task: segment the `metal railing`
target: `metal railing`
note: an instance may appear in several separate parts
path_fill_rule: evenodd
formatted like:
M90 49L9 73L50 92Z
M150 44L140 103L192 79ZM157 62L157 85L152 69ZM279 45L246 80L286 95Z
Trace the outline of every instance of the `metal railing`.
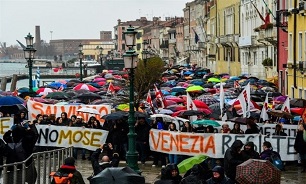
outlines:
M28 158L22 162L17 162L9 164L5 164L2 166L0 166L0 173L2 169L2 176L3 184L25 184L26 182L29 184L50 184L51 182L49 175L52 171L57 171L60 166L64 163L65 158L73 156L73 147L68 148L63 148L54 150L34 153ZM2 184L1 179L0 184ZM1 172L0 175L1 177Z

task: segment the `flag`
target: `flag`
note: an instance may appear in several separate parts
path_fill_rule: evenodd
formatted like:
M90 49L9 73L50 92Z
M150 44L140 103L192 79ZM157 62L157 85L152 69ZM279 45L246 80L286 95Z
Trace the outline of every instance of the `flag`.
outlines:
M226 111L225 106L225 98L224 91L222 83L220 83L220 103L221 117L222 121L226 121L227 119Z
M193 31L195 35L195 43L197 44L199 40L199 37L195 30L192 28Z
M18 96L18 89L16 88L12 94L12 96Z
M268 93L267 93L264 103L262 109L260 117L261 117L263 121L265 121L269 119L269 117L267 113L268 109Z
M290 111L290 103L288 95L281 109L283 111L288 113L292 113Z
M107 93L114 94L115 93L115 89L111 81L109 84L109 86L107 92Z
M241 87L238 81L236 80L234 83L234 88L241 88Z
M270 13L267 12L266 14L265 21L265 26L264 26L266 30L268 24L270 24Z
M152 111L154 115L155 113L155 112L152 100L150 93L150 91L149 89L146 100L150 106L150 107Z
M163 98L162 92L158 89L156 85L154 84L155 91L155 95L158 102L159 101L161 105L161 108L165 108L165 103L163 102L165 102Z
M255 5L251 0L251 2L252 4L256 10L256 11L258 14L260 18L264 23L265 21L265 19Z
M246 118L250 117L250 107L251 103L250 96L250 85L248 82L248 84L239 95L237 99L239 100L243 114L243 117L248 117Z
M191 97L189 93L187 91L187 96L186 94L187 98L187 110L198 110Z
M64 89L63 83L58 89L58 91L63 91Z

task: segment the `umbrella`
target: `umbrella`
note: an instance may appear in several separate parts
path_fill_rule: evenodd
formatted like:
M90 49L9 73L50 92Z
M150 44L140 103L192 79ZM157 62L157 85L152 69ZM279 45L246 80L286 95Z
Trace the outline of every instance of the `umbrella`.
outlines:
M202 120L197 120L191 123L193 124L202 125L209 126L210 125L214 127L218 127L221 126L219 123L213 120L205 119L200 119Z
M112 120L117 120L125 118L128 113L129 112L121 111L116 111L116 112L102 116L101 118L107 121Z
M200 115L204 115L206 114L200 111L194 110L184 110L180 112L179 115L180 116L189 116Z
M121 183L128 184L144 184L145 182L145 178L137 173L135 171L128 167L109 167L111 168L106 168L98 174L91 179L90 183L93 184L107 183L108 184L117 184Z
M233 80L240 80L240 78L236 76L232 76L228 79Z
M0 100L0 106L8 106L12 105L23 104L24 102L24 100L18 97L12 96L3 96L5 97L1 97Z
M106 81L106 79L101 77L98 77L92 80L94 81L91 82L97 82Z
M289 119L293 118L292 114L289 113L281 110L270 110L272 111L268 111L267 113L272 116L285 118L289 118Z
M196 164L199 164L206 160L208 157L209 156L201 155L197 155L192 157L191 157L184 160L178 164L178 168L180 173L184 173L188 171L190 169Z
M199 100L193 100L193 101L196 106L196 107L200 108L204 108L209 109L209 107L207 106L208 105L203 102Z
M53 92L48 94L45 98L55 99L60 100L66 100L70 98L69 95L64 92L60 92L60 91L58 92Z
M55 90L50 88L40 88L35 92L39 95L47 95L48 93L55 92Z
M181 92L185 92L186 90L186 88L185 87L177 86L178 87L173 87L171 90L171 92L177 92L177 93Z
M162 118L164 122L172 122L173 121L173 117L170 116L165 114L154 114L149 117L151 118L149 119L154 120L158 117Z
M98 89L88 84L81 83L79 84L72 89L77 90L79 90L84 89L92 92L97 91L98 91Z
M65 84L60 83L62 82L53 82L49 84L46 86L52 87L57 89L61 87L65 88L66 87L68 86Z
M159 112L157 113L164 114L174 114L172 113L174 112L169 109L162 109L157 111Z
M254 123L253 119L240 117L236 117L228 120L226 121L231 121L232 122L241 124Z
M27 108L22 104L15 104L17 105L1 106L0 107L0 112L4 113L4 114L8 113L13 114L17 114L21 112L28 112Z
M250 159L237 166L236 179L236 181L240 183L257 184L270 184L281 183L281 171L276 168L270 161L266 160L252 159Z
M202 91L205 89L203 87L194 85L195 86L191 86L186 89L187 92L193 92Z
M177 103L181 103L185 102L185 100L179 97L169 97L171 98L167 98L165 99L173 101Z
M290 112L298 115L302 115L305 109L306 108L292 108L291 107Z
M93 108L85 107L81 107L83 108L78 109L77 112L80 112L94 114L100 114L98 110Z
M169 95L170 95L170 92L165 90L161 90L161 91L164 96Z
M304 99L298 98L300 99L291 99L290 102L290 106L293 107L306 107L306 100Z
M91 92L86 92L88 93L83 93L76 96L76 98L84 100L88 100L92 101L97 99L101 99L103 98L99 95Z
M175 112L183 110L186 110L187 109L186 106L178 105L169 105L171 106L167 106L166 109L170 109L171 111Z
M196 99L201 101L205 103L207 105L211 105L217 103L219 103L219 101L212 96L210 95L200 95L202 96L198 96Z
M221 82L221 80L217 78L210 78L209 77L208 82L219 83Z

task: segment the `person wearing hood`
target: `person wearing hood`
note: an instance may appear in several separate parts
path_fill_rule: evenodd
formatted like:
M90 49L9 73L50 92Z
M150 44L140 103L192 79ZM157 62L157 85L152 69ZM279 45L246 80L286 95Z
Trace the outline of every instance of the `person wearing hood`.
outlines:
M205 182L208 184L234 184L234 183L230 178L226 177L224 173L224 169L220 166L216 166L212 169L213 175L213 176Z
M306 126L304 123L300 125L295 139L294 148L295 149L297 153L299 153L301 159L301 163L303 168L302 172L306 172Z
M231 180L235 181L236 173L236 168L239 164L243 163L243 159L241 155L241 150L243 146L243 144L241 140L235 140L231 147L227 149L224 155L224 169L226 174Z
M161 179L156 181L154 184L180 184L180 183L182 179L183 178L179 175L179 171L177 165L173 164L169 164L164 168L162 168L161 173Z
M275 127L275 131L272 135L284 136L288 136L287 135L284 131L283 133L282 126L281 124L277 124Z
M243 160L246 160L244 161L251 159L260 159L259 154L259 153L255 151L255 146L253 142L248 142L244 145L244 149L241 151L242 157L243 155Z
M73 177L70 179L71 183L72 184L85 184L84 180L83 179L82 174L76 169L75 164L75 159L72 157L68 157L64 160L64 164L58 169L58 173L59 172L63 174L73 174ZM51 184L55 184L55 183L54 179L51 183Z
M205 181L212 177L212 173L211 171L206 164L202 164L203 163L199 164L195 164L190 170L190 172L188 176L184 176L180 184L203 184L207 182ZM203 168L203 166L205 167L206 165L206 168Z
M266 141L263 144L263 152L261 152L260 157L260 159L264 160L268 160L272 162L271 157L272 154L274 154L278 156L280 158L281 158L278 152L274 151L273 150L272 144L270 142Z

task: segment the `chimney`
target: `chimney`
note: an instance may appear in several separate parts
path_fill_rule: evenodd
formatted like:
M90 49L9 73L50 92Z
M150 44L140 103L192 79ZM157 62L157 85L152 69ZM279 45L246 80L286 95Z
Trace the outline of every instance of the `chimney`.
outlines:
M121 19L118 19L117 22L119 26L121 22Z
M37 50L36 53L37 56L40 56L41 47L41 43L40 30L40 26L35 26L35 49Z

